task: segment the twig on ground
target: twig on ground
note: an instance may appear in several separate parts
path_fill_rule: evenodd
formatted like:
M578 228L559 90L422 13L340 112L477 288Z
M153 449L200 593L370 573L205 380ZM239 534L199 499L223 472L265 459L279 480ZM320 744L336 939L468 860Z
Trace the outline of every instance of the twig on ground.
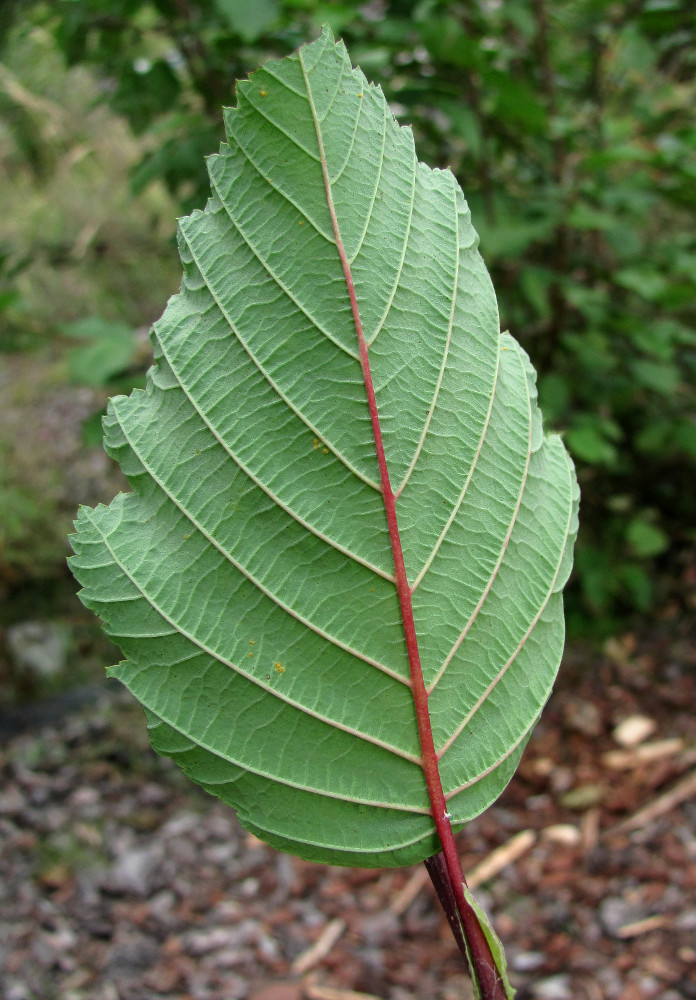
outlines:
M335 918L326 925L319 937L311 946L295 958L291 966L291 973L300 975L308 971L328 955L332 948L346 928L346 922L340 918Z
M669 791L660 796L631 816L605 831L605 835L628 832L639 828L669 812L673 808L696 794L696 771L693 771L680 781Z
M528 829L516 834L506 842L494 850L478 865L470 873L467 880L470 888L473 889L494 877L506 866L515 862L529 850L536 841L537 835L535 831Z
M669 923L668 919L665 915L657 914L622 926L618 931L618 938L627 939L635 937L663 927Z
M634 748L609 751L603 754L601 758L603 765L613 770L625 770L668 757L677 755L684 749L685 741L681 738L672 738L639 745Z

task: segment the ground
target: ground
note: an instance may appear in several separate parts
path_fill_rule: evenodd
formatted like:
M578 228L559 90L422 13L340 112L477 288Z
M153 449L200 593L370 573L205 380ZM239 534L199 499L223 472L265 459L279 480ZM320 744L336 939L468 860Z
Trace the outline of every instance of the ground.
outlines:
M0 772L0 956L4 1000L359 1000L466 1000L473 994L423 868L379 871L336 869L302 862L271 850L239 828L233 813L189 784L175 766L149 752L140 709L117 687L105 683L23 712L0 713ZM608 644L604 655L571 648L557 688L514 779L497 804L458 836L463 865L504 941L519 1000L624 1000L696 998L696 718L696 650L688 624L665 620L649 640L626 635Z

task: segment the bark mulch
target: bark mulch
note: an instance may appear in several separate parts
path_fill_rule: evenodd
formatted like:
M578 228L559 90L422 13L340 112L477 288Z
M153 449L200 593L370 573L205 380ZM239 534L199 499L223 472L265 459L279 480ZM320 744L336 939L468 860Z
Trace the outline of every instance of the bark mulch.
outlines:
M85 706L3 738L0 753L0 995L7 1000L467 1000L473 994L423 868L368 871L314 866L275 852L241 830L232 812L191 786L173 765L149 752L140 710L119 690L108 686ZM519 1000L624 1000L696 998L696 648L686 626L673 623L646 642L628 634L609 642L602 657L572 650L515 779L495 805L458 836L464 867L504 941Z

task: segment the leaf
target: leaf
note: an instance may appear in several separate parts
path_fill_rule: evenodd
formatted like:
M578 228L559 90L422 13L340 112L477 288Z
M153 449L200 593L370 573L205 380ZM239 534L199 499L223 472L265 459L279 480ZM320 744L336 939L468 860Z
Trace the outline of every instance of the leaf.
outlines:
M216 0L215 5L219 13L232 29L240 35L244 41L251 42L258 38L278 17L278 6L276 0Z
M562 588L570 572L578 495L573 470L559 436L543 437L532 365L513 337L500 333L496 303L464 198L452 174L417 163L411 131L396 124L380 90L367 82L326 28L320 39L238 84L238 107L226 112L227 143L208 163L213 195L205 208L180 221L179 242L185 280L152 332L156 359L146 390L112 400L105 424L105 444L128 476L135 492L79 514L72 563L86 605L98 613L127 658L111 671L145 704L153 746L178 761L192 778L236 809L243 826L274 845L311 860L362 866L404 865L439 851L424 773L402 615L359 341L341 252L354 284L400 533L440 774L455 827L487 808L509 780L552 685L563 645Z
M133 330L125 324L107 320L96 315L72 323L63 325L61 329L67 336L87 341L86 345L73 347L68 354L68 367L72 379L88 385L103 386L114 376L125 370L134 360L136 352L136 343Z
M465 897L474 910L477 916L489 945L497 967L501 974L507 1000L514 1000L515 992L509 981L506 957L500 940L485 912L468 888L464 886ZM481 1000L481 993L475 975L471 974L472 984L477 1000Z
M659 555L669 547L669 536L660 528L641 517L637 517L630 521L626 530L626 538L634 554L639 557L648 558Z

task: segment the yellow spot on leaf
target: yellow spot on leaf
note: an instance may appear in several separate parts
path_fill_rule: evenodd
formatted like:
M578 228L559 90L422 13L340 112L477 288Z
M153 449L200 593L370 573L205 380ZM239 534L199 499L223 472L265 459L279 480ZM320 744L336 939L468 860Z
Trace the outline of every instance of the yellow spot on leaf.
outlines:
M252 658L253 657L253 653L249 652L251 653L246 654L248 655L248 658Z
M249 644L252 645L254 645L255 644L255 640L249 640Z
M260 92L260 96L262 97L266 97L267 95L267 91L265 90L261 90Z
M328 448L324 447L322 450L323 454L328 454Z
M316 450L320 447L320 443L319 439L315 437L313 440L313 449Z
M184 540L188 539L189 537L189 535L188 534L184 534Z
M285 669L279 661L274 662L274 666L278 673L281 674L285 672Z
M363 96L363 93L359 92L357 96L360 98L364 97Z
M300 225L298 226L303 226L303 220L300 220L298 224Z

